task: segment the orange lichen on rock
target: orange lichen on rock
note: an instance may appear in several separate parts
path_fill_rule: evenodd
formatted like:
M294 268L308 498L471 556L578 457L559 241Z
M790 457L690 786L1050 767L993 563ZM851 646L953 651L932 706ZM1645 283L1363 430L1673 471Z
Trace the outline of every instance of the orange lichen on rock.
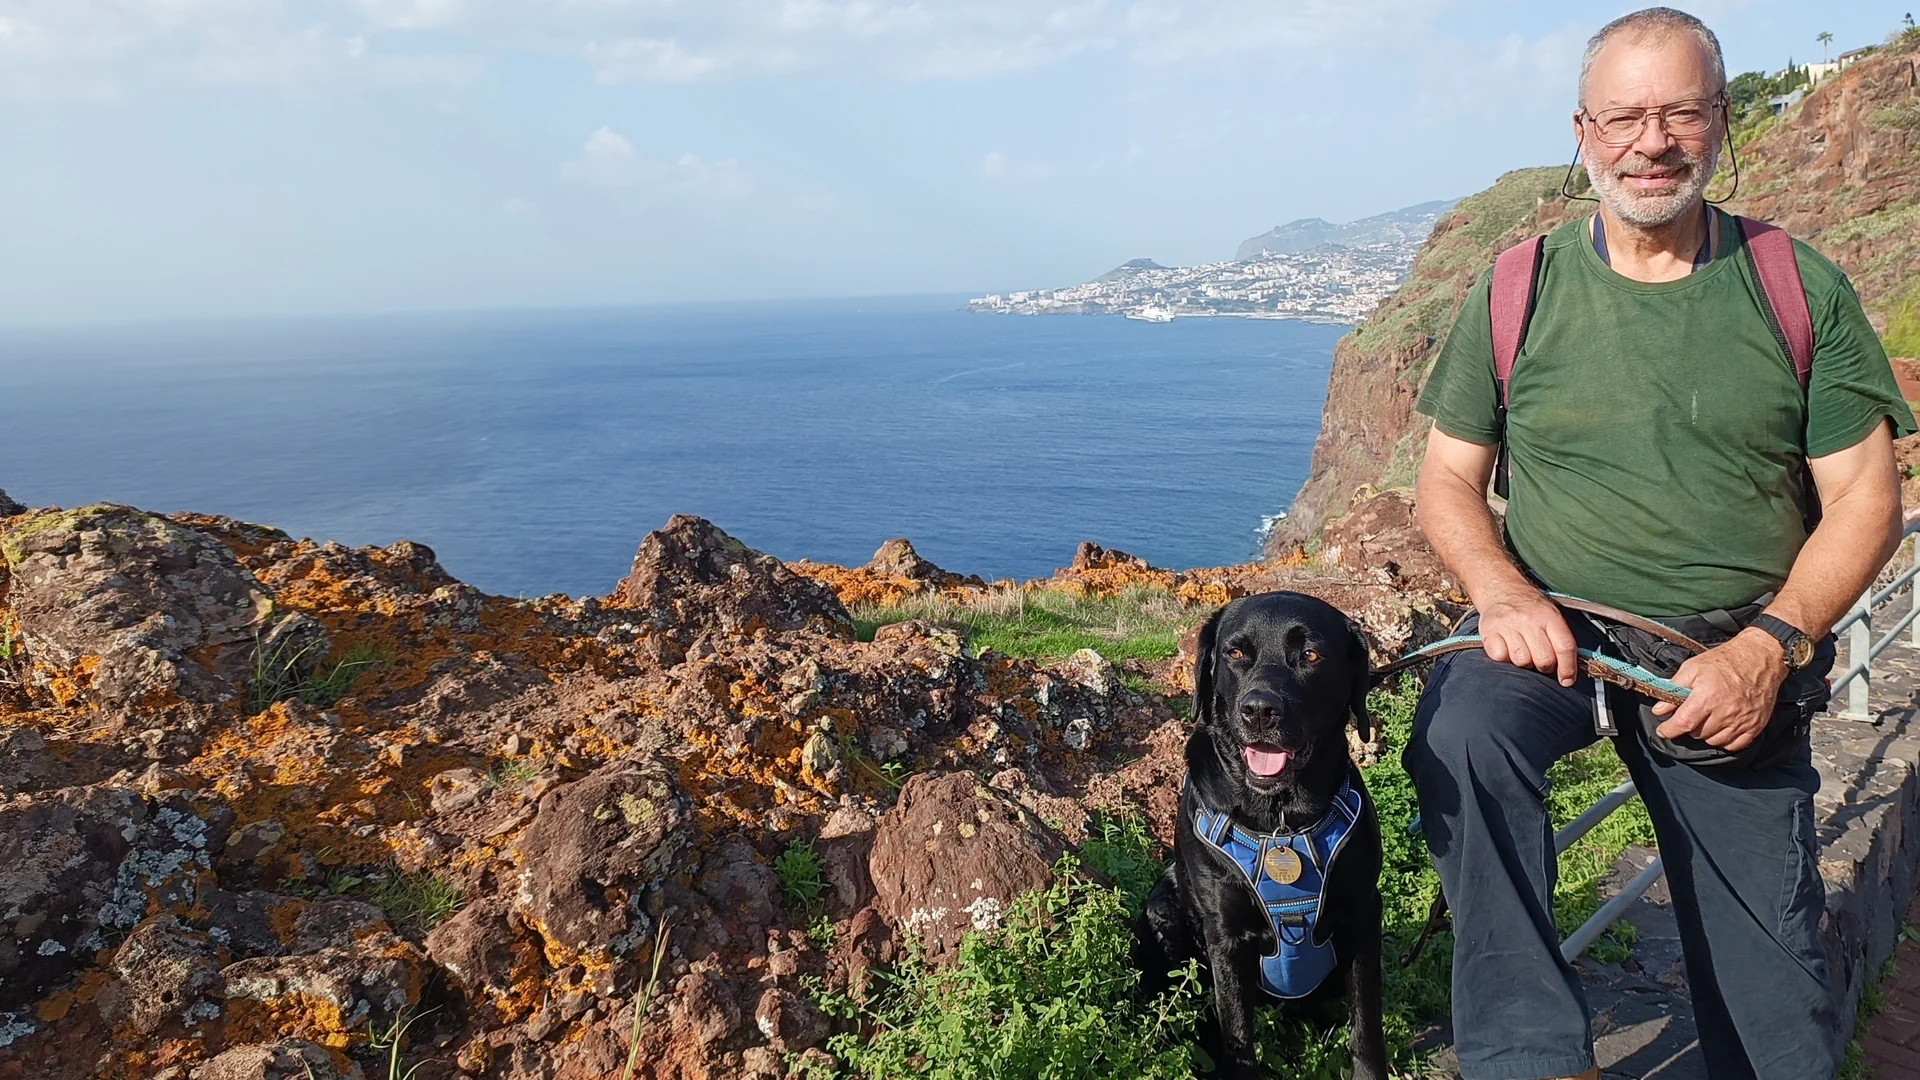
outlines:
M294 992L263 1002L246 999L230 1000L225 1007L224 1032L229 1045L256 1042L269 1042L286 1038L302 1038L336 1050L343 1050L367 1038L367 1032L353 1030L336 1004Z

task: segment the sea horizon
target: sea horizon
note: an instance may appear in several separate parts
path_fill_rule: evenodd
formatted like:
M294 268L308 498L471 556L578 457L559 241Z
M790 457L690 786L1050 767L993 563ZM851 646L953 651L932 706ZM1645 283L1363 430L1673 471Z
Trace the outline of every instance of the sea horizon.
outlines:
M1068 563L1078 542L1089 539L1177 569L1257 558L1260 532L1299 490L1318 429L1333 344L1345 327L1285 320L1183 319L1164 324L1088 316L994 317L968 312L959 293L806 300L695 302L567 308L273 317L0 328L0 366L11 386L0 419L27 450L0 467L0 488L29 506L118 501L152 510L218 513L356 546L408 539L433 547L452 574L495 594L604 594L624 572L640 539L675 513L698 513L751 546L781 558L860 564L886 539L903 535L936 564L989 578L1039 578Z

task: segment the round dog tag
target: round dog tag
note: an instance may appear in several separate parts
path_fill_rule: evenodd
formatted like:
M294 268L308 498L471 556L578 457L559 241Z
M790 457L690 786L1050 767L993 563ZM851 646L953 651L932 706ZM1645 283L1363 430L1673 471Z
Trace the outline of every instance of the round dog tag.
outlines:
M1299 855L1290 847L1276 847L1268 850L1263 859L1263 869L1271 879L1281 884L1292 884L1301 877L1303 866Z

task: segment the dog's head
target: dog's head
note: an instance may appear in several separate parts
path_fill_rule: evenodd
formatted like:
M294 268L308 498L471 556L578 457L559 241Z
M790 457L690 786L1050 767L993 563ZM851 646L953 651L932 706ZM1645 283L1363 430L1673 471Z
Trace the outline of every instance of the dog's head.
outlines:
M1344 728L1351 715L1363 740L1371 737L1365 697L1370 684L1368 651L1360 630L1336 608L1311 596L1289 592L1274 592L1238 599L1213 614L1200 628L1196 653L1194 719L1208 733L1224 768L1243 771L1240 780L1257 792L1272 793L1291 785L1305 772L1331 772L1333 757L1345 761L1348 751Z

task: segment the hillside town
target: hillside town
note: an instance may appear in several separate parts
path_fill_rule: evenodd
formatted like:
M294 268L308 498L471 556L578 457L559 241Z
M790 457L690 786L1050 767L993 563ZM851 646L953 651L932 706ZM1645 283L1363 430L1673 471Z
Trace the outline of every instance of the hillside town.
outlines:
M1159 322L1187 316L1235 316L1356 324L1404 280L1427 233L1425 229L1403 239L1348 245L1328 244L1297 252L1263 252L1256 258L1184 267L1163 267L1146 259L1134 260L1086 284L1063 288L998 293L969 300L970 311L1001 314L1106 314Z
M1184 267L1161 267L1148 260L1136 260L1090 282L1072 287L993 294L968 301L970 310L1002 314L1116 314L1151 321L1167 321L1180 316L1231 316L1356 323L1404 280L1423 237L1402 243L1381 243L1350 247L1330 245L1298 253L1268 253L1254 259Z

